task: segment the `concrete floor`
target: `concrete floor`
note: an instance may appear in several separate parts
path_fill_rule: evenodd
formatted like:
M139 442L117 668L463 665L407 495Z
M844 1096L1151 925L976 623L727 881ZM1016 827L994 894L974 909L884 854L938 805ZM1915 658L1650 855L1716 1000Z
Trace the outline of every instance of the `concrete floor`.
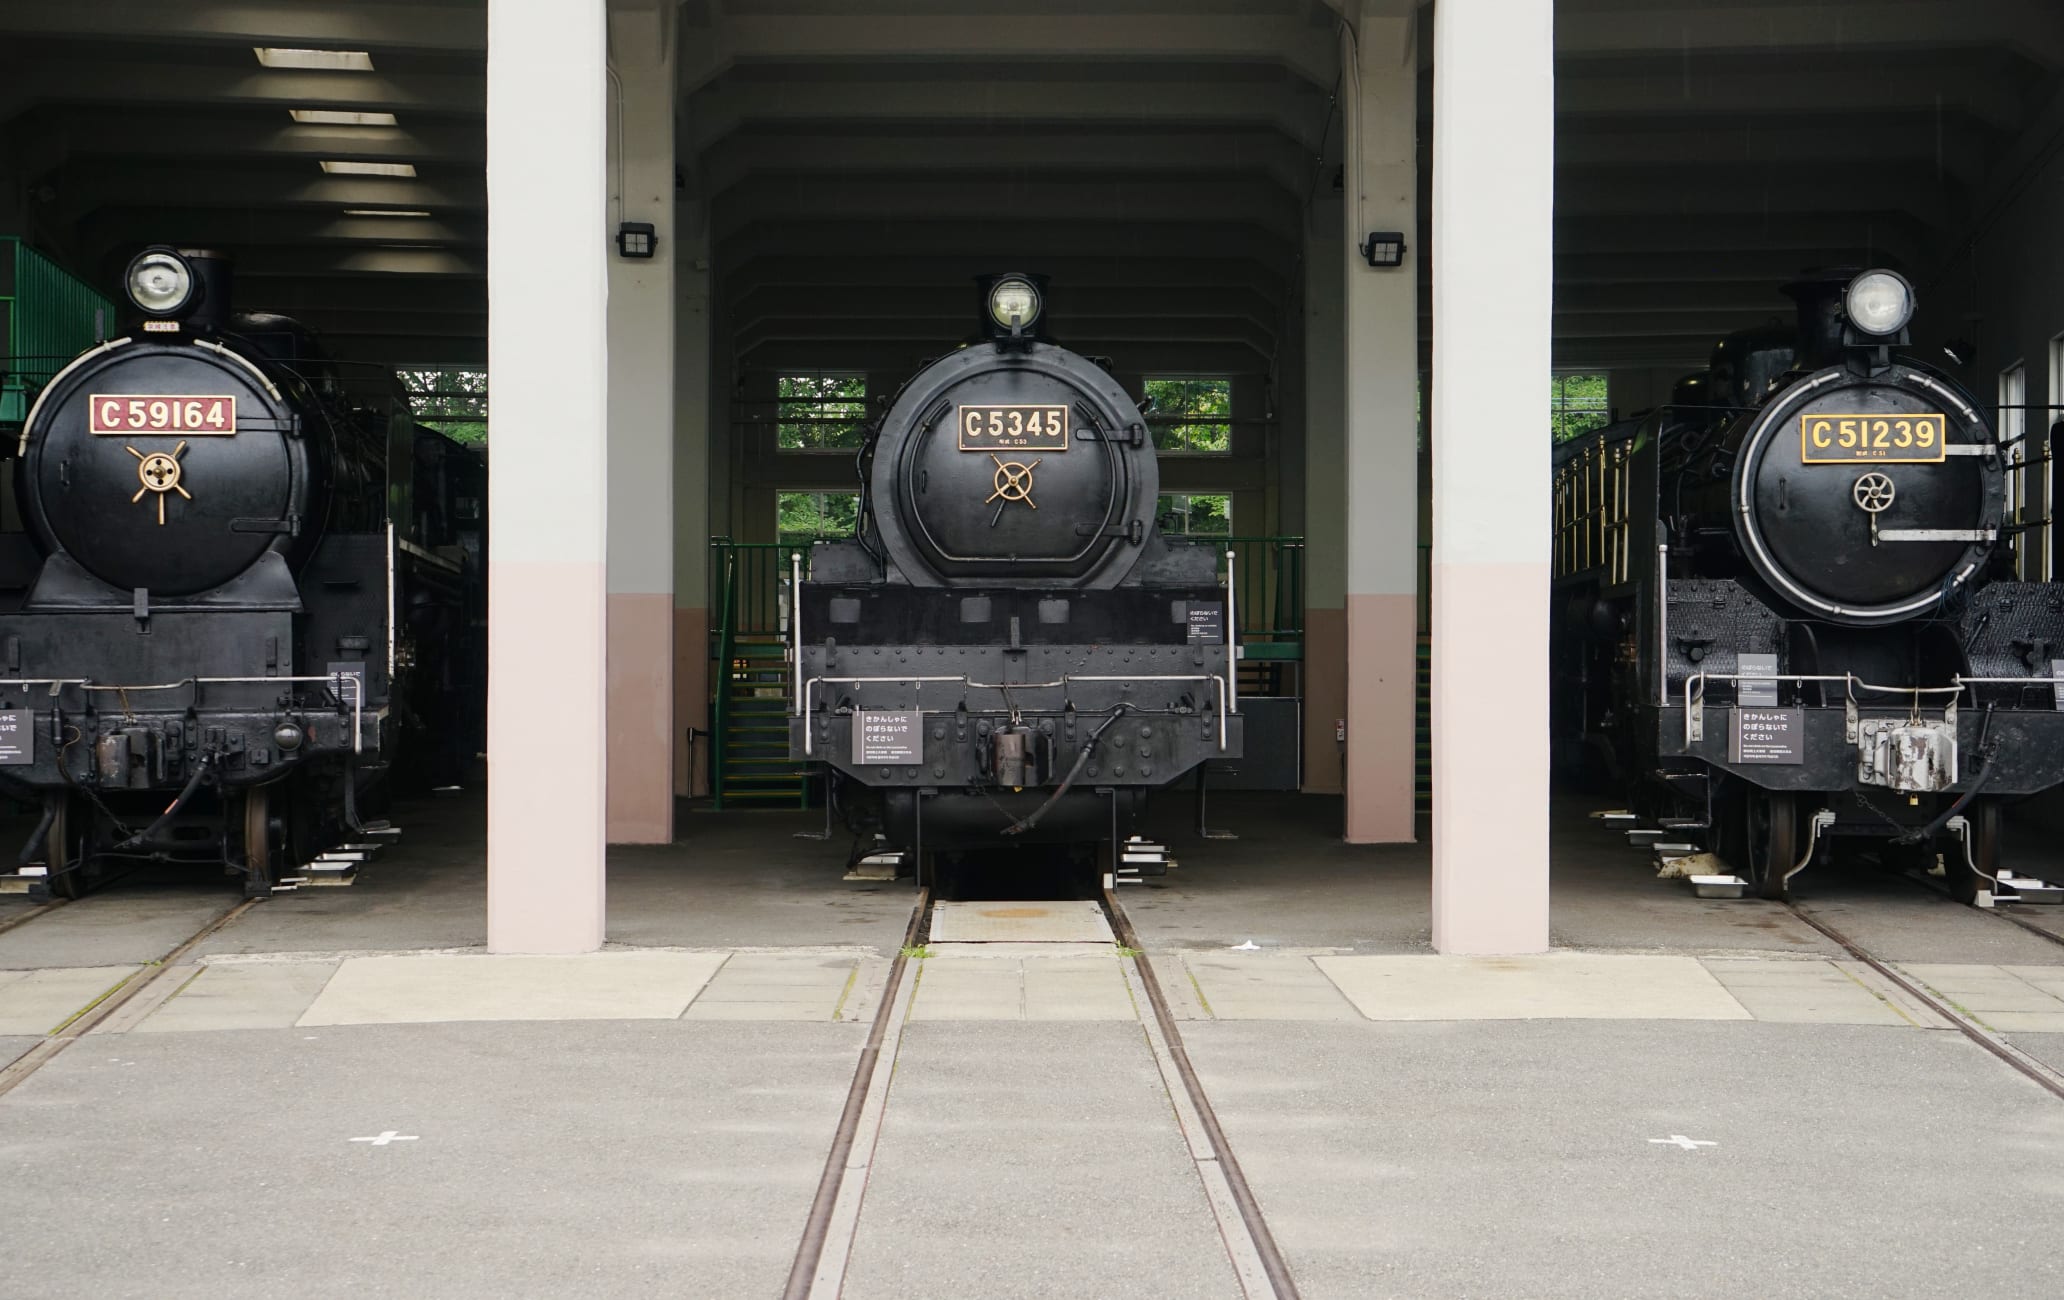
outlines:
M907 885L843 883L844 844L793 838L810 813L692 816L680 844L611 853L612 950L586 959L485 957L478 805L456 800L403 811L409 835L355 886L281 896L221 932L112 1029L82 1038L0 1102L0 1184L38 1191L13 1203L16 1248L0 1266L0 1295L125 1296L774 1294L780 1287L914 892ZM1238 1154L1306 1296L2054 1295L2064 1257L2037 1228L2064 1210L2064 1106L1894 995L1779 907L1697 900L1574 806L1558 813L1553 926L1564 952L1536 961L1471 962L1428 955L1425 851L1345 848L1329 831L1338 803L1229 794L1213 812L1241 841L1191 839L1186 800L1158 810L1182 868L1123 895ZM1108 944L944 945L920 962L845 1294L1233 1296L1237 1291L1117 958ZM1802 903L1971 1010L2030 1054L2064 1069L2064 948L1897 879L1825 871L1802 883ZM0 934L0 1061L13 1056L236 900L216 881L141 878Z

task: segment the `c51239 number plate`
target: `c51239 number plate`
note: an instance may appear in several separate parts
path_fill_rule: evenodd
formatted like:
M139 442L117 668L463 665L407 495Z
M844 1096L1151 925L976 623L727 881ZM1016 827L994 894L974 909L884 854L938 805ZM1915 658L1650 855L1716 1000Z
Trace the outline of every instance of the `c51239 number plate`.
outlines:
M1035 450L1059 452L1068 450L1070 431L1070 409L1065 404L1050 405L962 405L957 408L958 448L963 451Z
M1941 414L1904 414L1888 415L1809 414L1801 416L1802 460L1805 464L1869 462L1908 463L1936 463L1946 459L1946 417Z
M236 432L236 397L228 395L128 395L97 394L89 396L89 428L92 435L120 436L143 435L212 435L233 436Z

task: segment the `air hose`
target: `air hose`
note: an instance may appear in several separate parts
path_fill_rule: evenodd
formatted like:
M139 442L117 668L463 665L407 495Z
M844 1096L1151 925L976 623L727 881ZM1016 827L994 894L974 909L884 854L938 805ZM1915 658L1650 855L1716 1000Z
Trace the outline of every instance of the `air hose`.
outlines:
M1908 846L1922 844L1929 841L1946 826L1949 821L1963 812L1982 790L1993 774L1996 748L1988 747L1983 753L1983 761L1979 771L1966 791L1944 812L1921 828L1896 837L1891 841L1897 845Z
M52 827L58 812L58 803L54 799L45 801L42 817L18 855L18 864L24 866L36 860L36 856Z
M1043 817L1069 790L1081 774L1094 754L1096 746L1106 732L1126 713L1134 710L1135 706L1130 703L1119 703L1111 714L1086 740L1066 775L1050 796L1036 809L1000 833L1004 835L1017 835L1033 829Z
M148 826L117 845L116 851L129 851L142 847L180 813L212 771L216 755L211 751L202 755L197 763L193 774L171 804Z

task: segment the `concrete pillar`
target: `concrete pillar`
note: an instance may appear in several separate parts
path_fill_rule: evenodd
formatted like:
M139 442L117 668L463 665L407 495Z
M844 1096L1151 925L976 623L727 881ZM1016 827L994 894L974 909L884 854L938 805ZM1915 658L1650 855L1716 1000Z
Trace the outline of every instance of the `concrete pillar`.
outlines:
M1339 793L1343 790L1344 757L1336 738L1336 725L1344 722L1347 711L1346 550L1347 542L1347 497L1344 473L1345 368L1344 279L1341 270L1346 206L1340 195L1322 189L1308 212L1304 266L1304 420L1306 575L1304 751L1303 790L1309 793Z
M1418 507L1416 378L1418 366L1417 167L1417 23L1411 12L1395 15L1392 0L1364 0L1355 33L1343 43L1348 75L1342 77L1347 227L1337 266L1345 277L1346 621L1347 694L1345 838L1352 843L1410 842L1416 838L1414 797ZM1370 232L1404 232L1406 261L1398 268L1372 268L1360 248Z
M609 17L612 117L609 123L613 226L630 220L656 226L655 256L647 261L616 256L609 259L608 538L608 840L617 843L668 843L673 837L675 632L674 567L675 276L682 252L675 214L673 6L648 0L612 0Z
M711 534L711 432L722 390L713 381L711 280L707 227L699 204L684 200L679 204L681 245L676 277L675 397L673 466L674 530L674 715L676 732L682 747L676 789L685 796L706 793L716 741L706 736L710 725L711 607L709 538ZM699 737L692 752L688 749L690 728Z
M1549 821L1548 635L1551 448L1538 419L1514 418L1514 412L1536 409L1551 366L1553 147L1552 0L1446 0L1436 9L1433 216L1434 291L1432 724L1433 728L1433 943L1449 954L1541 952L1548 945Z
M490 554L488 881L488 944L496 952L572 952L598 949L604 935L606 554L607 300L605 21L603 0L489 0L487 98L490 332L489 363L495 387L494 452L488 493L495 534Z

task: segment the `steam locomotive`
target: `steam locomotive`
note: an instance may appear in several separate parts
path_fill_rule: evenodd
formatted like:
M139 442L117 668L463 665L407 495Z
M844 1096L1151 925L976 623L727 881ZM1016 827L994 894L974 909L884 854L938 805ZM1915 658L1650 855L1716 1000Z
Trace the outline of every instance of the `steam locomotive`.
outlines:
M1555 475L1554 738L1562 769L1635 791L1635 811L1668 837L1704 838L1766 897L1783 897L1800 870L1833 853L1860 853L1897 867L1942 866L1955 897L1983 904L2000 891L2001 803L2064 782L2064 585L2019 578L2006 502L2019 461L1962 384L1910 352L1913 287L1894 271L1815 276L1787 288L1798 305L1797 325L1734 334L1672 404L1561 450Z
M986 280L978 339L928 364L902 387L861 450L862 520L855 540L818 544L792 567L794 713L789 722L790 758L829 765L833 801L853 827L928 881L942 855L1027 843L1108 846L1115 869L1155 874L1166 866L1161 850L1129 836L1150 791L1242 749L1233 590L1211 547L1168 541L1154 527L1159 478L1155 450L1139 407L1099 364L1055 344L1045 331L1043 279L1014 273Z
M152 246L130 262L124 281L135 327L77 357L42 390L27 417L11 469L23 530L0 536L0 790L41 810L18 861L36 892L75 897L125 861L209 863L241 879L247 895L265 895L325 850L393 831L360 816L384 791L411 730L421 779L449 781L479 749L484 681L482 549L485 469L478 455L416 424L393 372L356 372L329 359L310 330L283 316L232 313L230 265L214 254Z

